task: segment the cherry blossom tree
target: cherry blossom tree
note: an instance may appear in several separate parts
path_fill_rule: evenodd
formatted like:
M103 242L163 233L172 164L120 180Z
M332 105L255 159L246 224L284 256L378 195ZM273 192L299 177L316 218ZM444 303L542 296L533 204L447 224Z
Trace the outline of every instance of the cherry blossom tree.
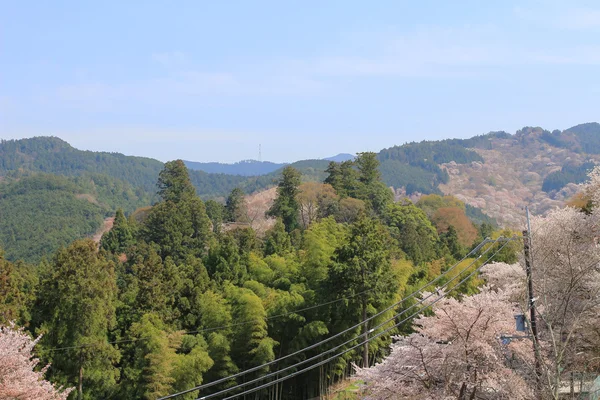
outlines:
M598 244L600 210L597 206L600 197L600 176L597 171L591 174L591 182L583 189L589 192L594 207L590 214L571 207L554 210L545 217L540 217L532 219L532 241L533 279L534 293L536 297L535 306L538 316L539 345L537 350L541 361L540 377L544 397L558 399L560 387L567 378L564 374L573 371L581 371L585 366L585 361L598 356L600 323L600 248Z
M40 361L32 355L33 348L40 338L32 339L20 329L16 329L13 323L7 326L0 326L0 399L41 400L66 400L72 388L62 390L44 379L44 374L49 366L44 367L39 372L34 369Z
M533 357L530 342L527 346L517 340L508 343L501 340L502 335L515 335L514 306L510 297L515 294L498 287L484 286L480 293L459 300L448 297L433 305L434 316L422 316L415 321L415 333L407 337L399 337L393 346L391 355L380 364L370 369L358 369L358 375L367 381L365 397L373 399L395 398L434 399L533 399L532 383L527 379ZM500 264L505 270L507 264Z

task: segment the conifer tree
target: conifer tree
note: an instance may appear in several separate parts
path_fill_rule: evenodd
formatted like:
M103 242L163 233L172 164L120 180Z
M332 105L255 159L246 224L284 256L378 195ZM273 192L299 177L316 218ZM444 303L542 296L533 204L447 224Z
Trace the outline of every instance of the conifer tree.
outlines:
M176 262L183 260L189 255L200 256L204 255L206 244L210 236L210 224L204 204L200 198L196 196L195 190L189 178L187 169L181 160L165 163L165 168L161 171L158 182L159 194L164 200L152 208L147 218L141 237L148 242L155 242L160 247L160 254L163 259L168 256L172 257Z
M217 234L221 232L221 225L224 221L226 217L226 211L224 206L216 201L211 199L205 202L206 213L212 224L213 232Z
M273 227L266 233L264 241L264 252L265 256L273 254L277 254L282 255L290 251L292 246L289 234L286 232L285 227L282 221L278 219Z
M100 247L114 254L124 253L127 248L133 244L134 238L133 229L129 226L129 222L125 217L122 209L117 209L112 229L101 237Z
M340 307L334 310L334 320L342 321L341 328L364 320L390 301L398 290L398 286L391 271L390 240L386 228L377 221L363 215L350 228L348 239L341 244L335 251L327 280L327 290L336 297L353 297L347 303L347 307ZM368 364L369 353L366 346L363 353L363 363ZM362 325L361 332L365 335L369 328L369 323Z
M47 353L47 359L54 366L50 371L51 378L61 383L76 386L79 399L105 397L112 389L120 373L115 366L120 357L119 351L108 343L108 333L115 325L116 280L113 263L106 260L97 252L96 245L91 239L75 241L71 246L58 252L54 261L43 275L36 311L37 317L34 322L39 326L39 332L44 334L41 343L45 349L56 347L76 347L70 351L59 351Z
M229 222L246 222L247 218L247 209L244 197L244 193L242 189L238 188L234 188L229 195L226 201L225 209L226 211L226 220Z
M299 212L300 208L297 197L301 180L301 173L289 165L283 169L281 180L278 185L277 192L277 197L271 207L266 213L267 216L281 218L287 232L291 232L295 229L300 227L299 220Z

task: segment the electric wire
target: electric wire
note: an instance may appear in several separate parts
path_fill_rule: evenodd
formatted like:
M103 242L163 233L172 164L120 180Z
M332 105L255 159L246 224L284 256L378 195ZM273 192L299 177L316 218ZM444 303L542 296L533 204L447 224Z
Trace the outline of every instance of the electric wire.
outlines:
M220 326L190 331L181 332L185 335L208 332L225 329L229 328L267 320L271 320L284 317L289 315L303 312L350 299L375 290L376 289L370 289L355 294L327 302L284 313L278 314L261 319L247 320L231 324ZM140 337L142 338L123 339L112 341L95 344L91 344L78 346L72 346L53 348L45 351L54 351L85 348L98 346L104 344L116 344L134 342L148 339L150 337Z
M238 388L244 387L256 382L264 380L288 370L313 361L344 346L353 342L360 337L364 335L364 333L360 333L357 337L353 337L345 342L312 357L301 361L289 366L262 376L250 381L248 381L212 394L207 395L202 397L203 400L215 397L232 391ZM490 246L483 254L474 260L457 275L440 287L436 291L431 293L416 303L374 327L368 331L372 332L380 328L421 304L436 294L439 290L443 289L471 267L474 263L478 261L480 257L492 248ZM485 263L479 267L480 269ZM410 318L416 314L412 314Z
M295 376L323 365L361 346L399 326L424 310L424 309L429 308L447 296L454 289L466 281L483 267L509 243L507 240L500 248L481 265L472 271L470 274L455 285L446 293L442 294L437 298L406 318L383 331L366 340L332 356L327 359L308 367L298 371L296 371L284 377L280 378L268 383L225 398L222 400L231 400L263 389L291 378ZM200 397L194 400L204 400L210 398L211 395ZM323 352L322 355L332 352L336 348Z
M361 326L365 323L381 315L408 300L416 296L419 292L435 283L444 277L458 266L471 255L476 252L488 243L497 243L503 241L507 242L515 238L506 238L502 236L494 240L487 238L474 248L464 257L443 273L434 279L413 292L411 294L363 321L321 341L277 359L232 375L220 379L160 398L157 400L164 400L172 398L198 390L204 389L220 383L228 381L277 363L292 356L298 355L306 351L317 347ZM490 246L483 253L461 272L458 276L473 265L481 256L490 250L494 246ZM412 308L412 306L392 318L393 319ZM302 364L310 361L313 359L303 360ZM250 381L243 384L245 386L255 381ZM455 277L446 283L446 285L450 283ZM214 393L211 397L217 396ZM384 324L390 321L388 319ZM349 341L354 341L354 338ZM347 342L341 345L349 343Z
M472 254L479 250L484 244L491 242L497 242L501 237L495 240L487 238L478 245L453 266L430 282L411 293L410 295L402 299L364 321L321 341L289 354L272 361L263 364L259 366L253 367L230 376L223 378L163 397L157 400L164 400L172 398L198 390L204 389L245 375L271 365L278 363L283 360L293 356L298 355L308 350L310 350L334 339L362 325L366 322L377 317L416 295L420 291L436 282L449 273Z

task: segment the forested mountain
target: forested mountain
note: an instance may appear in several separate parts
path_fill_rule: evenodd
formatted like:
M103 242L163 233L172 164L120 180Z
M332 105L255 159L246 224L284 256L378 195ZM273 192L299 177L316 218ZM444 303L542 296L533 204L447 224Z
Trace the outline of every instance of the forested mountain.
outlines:
M44 377L56 385L75 388L69 398L96 399L142 398L151 400L184 390L183 399L198 398L197 384L217 382L200 395L239 394L256 380L288 376L276 370L297 371L297 362L317 360L325 349L347 350L346 355L328 366L326 376L318 369L292 377L276 387L258 391L258 398L308 399L325 393L331 384L344 379L353 364L369 365L386 357L394 334L410 332L410 323L398 324L394 314L409 309L415 302L398 300L427 285L433 278L442 283L461 278L454 295L473 293L482 282L475 274L482 261L478 257L493 249L496 260L514 262L519 245L474 247L485 236L511 235L484 224L475 226L466 215L465 204L450 196L424 195L417 204L393 201L392 192L382 183L375 153L361 153L353 164L330 164L323 183L302 181L300 171L287 165L277 181L276 197L266 213L277 220L273 227L261 236L248 224L239 191L231 192L225 205L200 199L181 160L166 163L156 180L159 198L142 219L128 218L118 210L112 229L101 237L100 246L86 238L63 246L34 268L0 258L0 324L15 321L33 335L43 334L34 350L42 365L51 364ZM24 193L57 192L58 201L70 205L69 196L77 197L76 179L35 174L5 185L8 198ZM353 351L367 332L379 335L360 351ZM21 346L4 340L16 327L0 329L0 346ZM328 339L326 347L307 349L297 358L293 353L316 342ZM82 203L74 219L95 210ZM452 265L461 266L453 274L445 273ZM15 393L25 389L14 384ZM234 229L222 222L237 223ZM20 366L31 373L30 364ZM312 168L317 164L310 162L303 167ZM241 371L240 377L226 379Z
M476 222L495 223L494 218L503 225L517 227L522 221L522 209L526 204L537 214L558 206L575 193L575 184L583 182L589 169L600 161L600 124L587 123L564 130L551 132L540 128L525 127L513 135L503 132L493 132L468 139L415 142L382 150L377 154L382 181L393 188L398 200L408 196L415 201L423 194L453 194L466 203L469 217ZM148 206L157 201L156 182L163 163L149 158L127 156L116 153L82 151L55 137L39 137L31 139L0 141L0 182L11 183L11 187L0 185L1 201L0 242L10 259L22 258L33 261L60 245L90 234L99 227L102 219L121 208L128 214L138 207ZM200 198L223 201L236 187L249 194L272 187L279 181L283 167L264 175L252 176L207 173L190 169L189 176ZM305 160L289 164L301 173L303 182L323 182L327 176L328 160ZM38 173L68 177L69 185L56 187L28 187ZM68 215L69 209L86 211L84 219L59 232L49 228L62 225L51 220ZM73 203L67 208L42 212L35 204L57 204L49 199L60 195L65 203ZM22 238L37 237L35 247L21 248ZM357 168L350 160L338 164L344 168ZM237 163L235 167L251 166L255 163ZM19 233L25 226L30 233ZM47 238L34 236L46 232ZM86 205L84 198L94 199Z
M185 165L191 170L196 170L203 171L207 173L215 173L246 176L253 176L266 175L283 167L287 164L279 163L274 163L266 161L248 160L241 161L231 164L212 162L207 163L190 161L184 161Z
M181 160L165 163L107 153L81 152L51 137L32 143L10 142L0 186L0 239L7 255L0 252L0 324L13 320L33 335L44 334L36 348L36 357L52 365L45 377L55 384L78 388L69 396L87 399L157 398L246 371L243 376L222 381L201 393L212 394L257 379L287 376L276 371L282 368L297 370L296 361L319 359L322 349L310 349L295 357L264 365L318 341L334 337L333 345L348 352L326 368L291 377L276 387L258 391L259 397L311 398L327 392L327 387L345 377L353 364L366 365L382 360L388 353L393 334L410 334L415 327L393 315L415 305L415 301L397 301L437 278L442 283L461 278L452 296L475 294L483 282L475 272L486 259L478 257L493 249L492 259L513 264L521 245L517 242L476 246L484 238L511 237L514 232L500 228L474 204L506 223L523 201L537 212L568 197L570 186L555 189L596 162L595 155L549 144L542 128L525 128L514 135L499 132L465 140L412 143L373 153L359 153L355 161L304 160L257 178L189 171ZM276 196L263 214L275 221L265 233L254 229L252 213L242 195L274 184ZM84 237L97 230L104 217L114 215L114 225L97 244ZM146 181L155 165L160 166L151 192ZM384 176L406 185L391 193ZM584 213L571 208L565 221L586 217ZM108 165L113 157L124 166L124 171L115 171ZM366 346L360 346L363 335L379 335ZM141 205L149 204L130 218L125 216ZM198 391L192 391L181 398L197 398ZM548 193L541 190L545 178L550 184ZM133 180L128 182L127 168L131 168ZM209 197L226 196L222 203ZM137 163L147 164L136 174ZM463 269L449 274L456 265Z
M10 260L23 260L29 262L37 262L43 257L52 254L62 246L66 246L77 239L93 235L100 227L105 217L114 215L114 211L119 208L131 212L137 208L149 204L152 198L147 192L136 190L128 183L103 175L87 173L77 177L70 177L41 173L37 173L15 179L6 179L5 183L0 184L0 247L5 250L5 257Z
M208 173L249 176L260 176L270 174L277 171L281 171L289 163L275 163L267 161L245 160L231 164L214 162L205 162L184 161L185 165L191 170L203 171ZM346 153L341 153L332 157L324 158L323 161L330 161L341 162L355 159L355 156ZM317 162L321 160L313 160ZM294 166L296 163L292 163Z
M41 172L69 176L77 176L87 173L93 173L104 174L128 182L133 186L142 188L149 193L155 190L156 179L163 164L159 161L150 158L127 156L117 153L83 151L74 148L64 141L56 137L36 137L31 139L13 140L1 140L0 145L0 176L21 171Z
M356 156L351 154L345 153L341 153L334 156L325 158L322 160L330 161L341 162L355 160Z
M0 176L18 176L25 172L40 172L68 176L79 176L91 173L105 175L125 182L149 195L156 193L156 179L164 164L156 159L128 156L118 153L83 151L74 148L64 141L55 137L36 137L31 139L11 140L1 140L0 145ZM273 164L277 169L261 176L241 176L249 173L239 174L210 173L191 169L189 175L199 195L204 198L215 198L227 196L234 188L239 187L250 193L273 186L280 175L283 164ZM305 160L290 164L303 173L307 180L323 180L327 160ZM246 163L242 162L235 167L243 168Z

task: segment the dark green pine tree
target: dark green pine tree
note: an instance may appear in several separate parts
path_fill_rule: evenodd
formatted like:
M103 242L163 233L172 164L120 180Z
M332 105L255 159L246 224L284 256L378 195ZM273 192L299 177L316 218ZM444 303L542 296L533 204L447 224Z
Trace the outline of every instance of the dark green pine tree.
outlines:
M282 255L282 256L289 252L292 248L290 236L286 231L284 225L280 219L278 219L274 226L268 231L266 233L264 240L264 255L267 256L273 254Z
M341 197L352 197L357 198L360 185L358 173L357 169L355 167L355 162L350 160L346 160L340 164L341 185L342 191L337 193Z
M433 260L436 256L436 246L438 242L438 235L436 230L423 210L417 207L413 203L409 202L407 204L393 203L388 205L384 216L384 220L390 231L393 238L397 241L400 248L406 255L416 265Z
M238 188L234 188L229 195L226 201L225 209L226 211L226 222L246 222L247 218L247 209L244 196L245 195L242 189Z
M459 260L463 258L465 254L465 249L461 246L456 229L451 225L449 225L448 230L444 232L439 235L441 242L445 245L452 256L455 260Z
M333 187L336 192L340 197L345 197L341 194L345 194L342 185L342 176L340 167L340 163L334 162L336 161L331 161L328 165L327 169L324 171L329 175L325 178L324 183L329 184Z
M278 185L277 192L277 197L271 207L266 213L267 216L281 218L287 232L290 232L300 227L299 220L299 211L300 207L297 198L301 181L301 176L300 172L291 166L286 166L283 171L281 180Z
M206 213L212 224L213 232L217 234L221 232L221 225L224 221L226 217L226 211L224 206L220 203L214 200L210 199L205 202Z
M363 152L358 154L355 163L359 172L359 180L362 184L366 186L370 186L374 184L380 180L379 163L376 156L376 153L372 152Z
M392 202L393 198L393 194L389 188L381 181L381 175L379 171L379 162L375 153L370 152L359 153L355 162L358 170L358 179L359 183L357 191L354 197L358 198L366 202L369 208L377 215L381 216L385 212L386 206Z
M42 275L34 324L38 327L37 332L43 333L41 354L45 361L53 363L49 373L51 379L65 385L77 387L78 399L107 398L109 393L114 389L119 372L115 366L121 357L119 351L108 342L108 334L115 325L115 307L117 290L115 273L113 263L105 259L97 252L96 243L88 239L74 242L69 247L58 252L53 263L47 266ZM67 351L44 352L45 350L57 347L75 347Z
M117 209L112 229L103 235L100 242L100 246L101 248L114 254L119 254L125 252L134 242L134 231L129 225L128 221L125 217L122 209Z
M333 311L332 320L339 330L363 320L379 311L392 301L398 289L398 285L391 271L390 239L387 229L376 220L367 217L363 214L358 221L351 225L349 236L335 251L332 264L327 278L326 290L336 298L343 297L352 297L344 306L338 306ZM362 353L362 361L364 365L368 365L369 351L366 345ZM372 323L365 323L360 331L365 335Z
M145 225L141 232L142 238L148 242L156 243L160 249L161 258L172 257L175 262L184 261L189 255L200 257L204 255L207 242L210 237L210 224L204 204L200 198L196 195L195 190L189 178L187 169L181 160L167 162L164 169L160 174L158 182L159 192L164 201L153 206L146 220Z
M187 168L181 159L165 163L163 170L160 172L157 185L159 189L158 193L164 201L173 201L175 204L196 196L196 191L190 180Z

